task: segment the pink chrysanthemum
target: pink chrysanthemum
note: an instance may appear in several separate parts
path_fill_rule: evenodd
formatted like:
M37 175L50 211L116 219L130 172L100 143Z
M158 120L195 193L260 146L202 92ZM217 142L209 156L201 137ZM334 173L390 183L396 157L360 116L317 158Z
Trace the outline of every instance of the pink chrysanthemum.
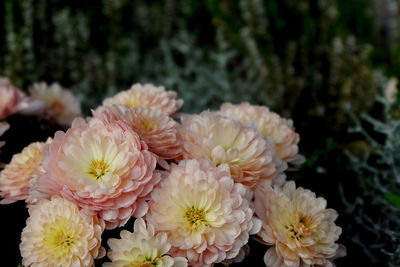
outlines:
M171 247L171 246L167 240L167 233L159 233L155 234L154 227L149 224L147 226L145 222L141 217L134 222L134 233L124 230L120 231L121 239L109 239L107 243L111 247L107 254L112 262L103 264L103 267L119 267L123 266L140 267L152 266L169 267L187 267L187 259L180 257L172 257L167 255Z
M9 128L9 124L4 122L0 122L0 138L4 133L4 132L8 130ZM4 141L0 141L0 149L5 143Z
M40 101L44 103L43 112L45 117L50 120L54 120L58 124L66 126L70 126L74 118L81 117L81 109L79 100L68 90L61 87L58 83L54 83L50 85L45 84L47 83L41 82L43 83L35 83L30 90L31 95L29 99L31 103L35 101Z
M203 112L199 115L190 115L182 117L182 126L180 130L181 137L183 140L183 157L186 159L197 158L203 156L209 157L217 165L224 163L228 163L231 169L232 176L235 181L248 186L253 186L260 180L267 180L272 181L286 168L286 164L280 159L271 140L262 136L256 129L244 126L239 122L233 119L208 112Z
M60 195L75 203L91 215L98 215L105 220L107 229L111 229L125 224L132 215L142 217L147 210L146 198L160 178L158 174L154 172L156 164L156 157L148 151L145 143L139 139L138 135L127 127L123 122L118 121L106 124L97 119L92 119L88 124L82 119L76 119L66 133L58 131L53 141L49 146L45 147L43 164L46 174L39 176L32 192L34 198L48 197L54 194Z
M41 199L36 205L29 207L29 212L30 216L27 221L22 233L21 238L20 250L22 258L22 264L25 266L39 267L62 266L81 266L83 267L94 266L94 259L103 257L105 254L105 250L101 245L101 236L104 229L104 222L95 216L90 216L82 213L76 205L60 197L55 197L50 200Z
M103 102L103 105L107 106L116 105L123 105L127 106L131 108L138 107L151 108L158 109L170 116L183 106L183 100L179 99L176 99L177 94L173 91L165 91L165 88L161 86L157 87L151 84L134 84L129 90L123 91L110 98L106 98Z
M266 106L261 106L251 105L246 102L245 103L237 104L226 103L222 105L220 111L216 112L221 115L237 119L248 126L255 126L262 135L271 137L273 140L278 154L284 162L301 163L304 161L302 156L298 154L298 143L300 139L298 134L295 132L292 121L282 118L277 114L269 110Z
M1 204L7 204L15 202L19 200L26 200L28 197L29 189L38 175L43 174L41 166L43 156L42 155L45 142L35 142L24 148L22 152L17 154L13 155L11 162L5 166L4 170L0 171L0 196L4 199L0 201Z
M252 219L253 212L249 205L252 194L249 188L235 183L231 177L229 165L223 164L216 167L214 163L205 157L194 160L183 160L177 165L172 165L170 171L157 188L152 192L147 221L154 226L156 232L165 232L172 247L170 251L171 255L187 258L189 266L210 266L216 263L234 258L238 255L241 248L248 242L249 234L259 230L258 223Z
M0 120L4 119L10 115L11 115L17 111L17 106L19 102L22 95L17 88L12 85L10 81L6 78L1 78L0 76Z
M333 266L331 261L334 257L343 256L343 247L336 243L341 233L341 228L335 225L334 221L337 217L337 212L332 209L326 209L326 200L322 198L317 198L314 193L301 187L296 189L295 183L292 181L287 183L283 188L279 187L272 187L268 184L264 183L259 185L255 191L255 209L256 215L262 220L262 226L261 230L258 234L265 243L272 246L265 255L264 260L268 267L328 266Z
M177 138L177 130L178 124L171 118L160 110L156 109L142 108L130 108L120 105L116 105L109 107L100 107L95 111L93 112L93 116L100 119L106 123L118 120L125 122L130 128L134 130L147 145L149 150L159 156L160 159L173 159L178 157L182 151L181 141Z

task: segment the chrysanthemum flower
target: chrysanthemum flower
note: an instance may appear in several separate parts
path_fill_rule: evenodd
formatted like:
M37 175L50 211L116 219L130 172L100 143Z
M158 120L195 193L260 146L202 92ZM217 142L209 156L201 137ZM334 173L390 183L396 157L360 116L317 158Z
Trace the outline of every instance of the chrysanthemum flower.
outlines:
M21 153L13 155L11 162L5 166L4 170L0 171L0 196L4 199L0 201L1 204L7 204L15 202L19 200L23 200L27 199L29 190L34 181L38 175L43 174L41 166L43 156L42 155L45 142L34 142L23 149Z
M11 115L17 111L17 106L19 102L19 101L22 96L17 88L12 85L10 81L6 78L1 78L0 76L0 120L4 119L10 115Z
M180 257L175 258L167 255L171 246L168 242L166 233L159 233L155 235L154 227L149 224L147 226L145 222L141 217L134 222L134 233L124 230L120 231L121 239L109 239L107 243L110 247L110 249L107 253L108 258L113 262L109 263L104 263L102 267L120 267L124 266L139 267L153 266L164 267L187 267L187 259Z
M277 114L269 110L266 106L261 106L251 105L246 102L237 105L229 103L223 104L217 113L221 115L237 119L243 123L250 126L255 126L262 135L271 137L273 140L278 154L284 162L300 163L304 161L303 157L298 154L298 143L300 139L298 134L295 132L292 121L282 118Z
M0 122L0 138L4 133L4 132L8 130L9 128L9 124L4 122ZM5 143L4 141L0 141L0 149Z
M171 115L177 111L183 104L183 100L179 99L176 99L177 94L173 91L165 91L165 88L161 86L157 87L151 84L134 84L129 90L123 91L110 98L106 98L103 102L103 105L107 106L114 105L123 105L127 106L131 108L138 107L151 108L158 109L167 114Z
M118 120L125 122L130 128L134 130L147 145L149 150L159 156L160 159L173 159L178 157L182 151L181 141L177 138L177 129L178 123L160 110L147 108L131 108L121 105L115 105L110 107L99 107L97 110L93 111L93 116L102 120L102 121L107 123Z
M76 119L66 133L60 131L56 133L54 140L49 146L45 147L43 164L46 174L39 176L31 194L37 198L48 197L54 194L62 196L75 203L91 215L98 215L105 220L107 229L111 229L125 224L131 216L142 217L147 210L146 198L160 178L158 174L154 173L156 162L155 156L147 150L146 144L140 140L137 134L130 129L122 122L118 121L106 124L97 119L93 119L87 123L82 119Z
M41 82L43 83L35 83L30 90L31 95L29 99L31 102L36 101L42 101L44 104L44 115L48 120L53 120L59 124L66 126L70 126L74 118L81 116L81 109L79 100L68 90L61 87L58 83L54 83L50 85L45 84L47 83Z
M80 212L78 207L74 204L60 197L54 197L50 200L41 199L37 204L30 207L29 210L30 217L27 219L26 226L23 230L21 237L20 251L22 258L22 265L27 266L47 267L54 266L94 266L94 259L104 257L105 251L101 244L101 235L104 229L104 222L95 216L90 216Z
M248 186L253 186L260 180L265 179L272 181L286 168L286 164L278 156L272 141L268 138L264 138L256 129L244 126L239 122L233 119L208 112L203 112L199 115L190 115L182 117L182 126L180 130L181 137L183 140L183 157L186 159L197 158L203 156L209 157L217 165L224 163L228 163L231 169L232 176L235 181Z
M187 257L189 266L209 266L237 256L241 248L248 242L249 234L258 231L258 224L253 222L253 212L249 205L252 194L249 188L235 183L231 177L228 164L222 164L216 167L214 163L207 158L200 158L195 160L183 160L177 165L173 164L166 178L162 180L159 187L155 188L151 195L150 208L146 218L149 224L153 224L156 232L165 232L168 236L168 241L172 246L170 252L173 256Z
M326 209L326 200L322 198L317 198L314 193L301 187L296 189L295 183L292 181L287 183L283 188L279 187L273 187L265 183L259 184L255 191L255 209L256 215L262 220L262 226L261 230L258 234L265 243L272 246L265 255L264 260L268 267L288 266L292 267L305 266L332 266L331 259L341 254L342 246L336 243L341 233L341 228L335 225L334 221L337 217L337 212L332 209Z

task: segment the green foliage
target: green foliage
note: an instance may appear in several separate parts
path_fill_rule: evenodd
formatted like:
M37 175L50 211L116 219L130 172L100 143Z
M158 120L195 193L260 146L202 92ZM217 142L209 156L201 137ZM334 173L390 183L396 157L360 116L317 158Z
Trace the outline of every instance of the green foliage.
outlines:
M375 41L374 32L362 30L371 27L371 17L368 6L360 0L357 6L340 1L329 0L307 1L278 0L264 1L257 0L227 1L187 1L169 0L164 2L132 1L123 0L115 1L104 0L96 2L51 0L36 2L32 0L16 1L5 0L0 5L0 33L0 42L5 44L0 49L0 74L11 78L14 83L26 89L33 81L44 80L49 82L56 81L73 89L83 102L85 112L99 104L103 97L128 88L132 83L142 81L157 83L178 91L187 102L186 111L192 112L216 106L225 101L250 101L254 103L267 105L285 115L299 114L300 127L307 127L307 122L301 118L306 114L332 125L348 122L342 106L348 103L359 106L358 110L368 109L375 89L377 85L369 58L370 46L356 42L359 37L368 41ZM350 32L348 27L355 23L361 25L356 32ZM356 22L352 20L354 11L361 15ZM326 114L333 114L326 122Z
M385 193L384 196L385 199L395 206L400 209L400 196L399 194L389 193Z
M357 224L352 227L354 231L364 232L364 236L363 241L355 239L352 240L364 248L372 261L377 262L379 259L386 258L389 266L399 266L400 262L400 226L398 222L400 221L400 153L400 117L398 111L399 103L384 96L378 96L377 100L383 106L383 114L382 119L377 119L365 114L362 115L363 121L359 121L354 115L356 126L352 131L361 134L369 145L369 150L361 157L350 153L348 154L353 163L353 167L357 172L357 183L359 187L358 193L354 199L354 192L350 192L344 188L342 189L344 193L344 200L355 199L354 200L345 202L348 212L354 214Z

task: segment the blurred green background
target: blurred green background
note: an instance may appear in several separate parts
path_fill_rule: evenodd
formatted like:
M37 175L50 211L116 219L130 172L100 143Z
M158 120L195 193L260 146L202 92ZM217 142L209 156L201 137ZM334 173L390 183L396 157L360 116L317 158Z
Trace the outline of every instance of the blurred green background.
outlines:
M221 103L249 101L253 104L266 105L286 118L292 118L301 137L300 151L308 160L298 171L288 173L289 178L327 198L329 207L336 209L340 215L337 222L343 229L341 241L348 248L348 256L337 262L339 266L400 266L400 137L399 100L387 98L388 88L395 83L394 77L400 77L400 0L207 0L202 1L188 0L145 1L113 0L86 1L82 0L3 0L0 4L0 76L5 76L25 91L35 81L57 82L73 91L81 101L86 115L107 96L128 88L135 82L149 82L178 92L179 97L185 100L183 111L192 113L218 108Z

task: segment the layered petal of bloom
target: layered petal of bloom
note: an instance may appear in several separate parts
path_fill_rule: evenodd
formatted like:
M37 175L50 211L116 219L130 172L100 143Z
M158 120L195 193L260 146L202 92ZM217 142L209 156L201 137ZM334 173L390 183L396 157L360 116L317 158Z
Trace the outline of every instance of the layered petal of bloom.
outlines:
M278 156L272 141L268 138L264 138L256 129L244 126L239 122L233 119L208 112L203 112L199 115L190 115L182 117L182 126L180 129L180 134L183 141L183 157L186 159L197 158L202 156L206 156L213 160L216 165L223 163L228 163L231 169L232 176L235 181L248 186L253 186L260 180L266 179L272 182L287 166Z
M12 85L10 81L6 78L1 78L0 76L0 120L4 119L10 115L11 115L17 111L17 106L22 96L22 92L21 94L18 89Z
M147 108L131 108L121 105L115 105L110 107L99 107L97 110L93 111L93 116L107 123L118 120L125 122L130 128L134 130L147 145L149 150L159 156L160 159L173 159L179 157L182 151L182 144L178 137L177 131L178 123L160 110Z
M101 244L101 235L104 229L104 222L95 216L90 216L82 213L76 205L60 197L54 197L50 200L41 199L37 204L30 207L29 210L30 217L27 219L26 226L23 230L21 237L20 250L22 258L22 265L27 266L47 267L54 266L94 266L94 259L104 257L105 251Z
M24 148L22 152L17 154L13 155L11 162L5 166L4 170L0 171L0 196L4 199L0 201L1 204L8 204L20 200L24 200L28 198L29 189L38 175L43 174L43 168L41 168L43 149L45 145L45 142L35 142Z
M171 246L168 242L166 233L159 233L155 234L154 227L148 223L147 228L145 222L142 218L138 218L135 222L134 227L134 233L124 230L120 231L121 239L109 239L107 243L111 247L107 254L107 255L112 262L103 264L103 267L120 267L124 266L139 267L149 266L170 267L187 267L187 259L180 257L175 258L167 255L168 252Z
M62 196L75 203L91 215L98 215L105 220L107 229L111 229L125 224L132 215L139 217L143 216L147 209L146 199L152 190L154 185L159 182L160 176L154 172L156 164L156 157L147 150L146 144L140 140L139 136L122 122L118 121L106 124L97 119L93 119L87 123L82 119L76 119L66 133L60 131L56 133L54 140L49 146L45 147L43 164L46 174L39 176L31 192L32 196L38 198L49 197L54 194Z
M222 105L220 110L217 114L237 119L244 124L255 127L262 135L271 137L273 140L278 154L284 162L301 163L305 160L301 155L298 155L298 143L300 139L293 126L293 121L282 118L277 114L269 110L266 106L261 106L251 105L246 102L245 103L237 104L226 103Z
M249 207L252 193L249 188L234 182L230 174L230 170L228 164L222 164L217 167L212 161L205 157L194 160L181 160L178 165L173 164L170 171L162 181L159 187L155 188L151 195L150 208L146 218L148 222L154 226L156 232L165 232L168 236L168 240L172 247L170 253L174 256L187 257L189 266L210 266L216 263L235 258L239 253L240 249L248 242L249 234L258 231L257 224L253 222L253 210Z
M30 104L36 101L41 101L44 105L44 115L47 119L52 120L61 125L70 126L74 118L81 117L81 109L79 100L68 90L61 87L58 83L54 83L48 86L46 83L35 83L30 90L31 95L29 99Z
M238 254L235 258L225 260L221 263L224 265L228 265L228 266L235 263L239 263L243 261L246 256L250 253L250 248L248 244L247 244L241 248Z
M9 128L9 124L4 122L0 122L0 138L4 133L4 132L8 130ZM0 149L5 143L4 141L0 141Z
M166 91L163 86L157 87L151 84L134 84L129 90L123 91L110 98L106 98L103 102L103 105L107 106L114 105L123 105L127 106L131 108L138 107L151 108L158 109L170 116L180 109L183 104L183 100L179 99L176 99L177 95L175 91Z
M258 234L265 243L272 246L265 255L264 260L268 267L289 266L293 267L302 266L332 266L331 260L336 256L341 255L341 248L339 244L335 243L338 239L341 233L341 228L335 225L334 221L337 217L336 211L332 209L326 209L326 200L322 198L317 198L314 193L301 187L296 189L295 183L291 181L286 183L285 187L273 187L266 183L259 184L255 191L255 212L262 222L262 226L261 230Z

